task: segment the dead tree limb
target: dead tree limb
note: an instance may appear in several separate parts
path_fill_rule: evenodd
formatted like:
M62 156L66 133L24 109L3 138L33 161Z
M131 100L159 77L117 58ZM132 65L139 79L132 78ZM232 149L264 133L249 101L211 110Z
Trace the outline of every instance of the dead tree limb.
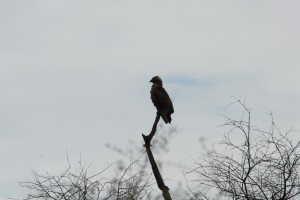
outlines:
M161 175L159 171L158 167L154 158L150 146L151 148L151 141L156 132L157 126L158 123L160 118L160 114L158 113L157 112L156 118L151 131L149 135L145 136L147 135L142 134L143 138L145 142L145 146L148 157L152 168L153 173L155 177L158 187L162 192L162 194L165 200L172 200L171 196L169 192L169 188L165 185Z

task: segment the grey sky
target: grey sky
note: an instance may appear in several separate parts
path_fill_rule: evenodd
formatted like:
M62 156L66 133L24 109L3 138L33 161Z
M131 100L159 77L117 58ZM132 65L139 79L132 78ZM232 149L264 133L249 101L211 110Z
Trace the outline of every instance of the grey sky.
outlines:
M240 114L225 106L232 101L229 96L247 96L247 104L253 109L257 124L265 125L267 108L273 111L276 119L283 130L292 125L299 130L300 96L299 92L300 58L300 22L299 1L224 1L220 0L212 1L121 1L116 0L108 1L25 1L1 0L0 5L0 165L0 198L22 195L24 190L18 187L18 182L29 180L31 169L37 169L42 172L61 170L65 165L66 150L74 161L78 160L79 154L89 163L100 168L117 159L116 155L104 147L107 142L125 148L129 140L133 140L142 145L140 133L149 131L155 116L155 109L152 104L149 95L151 76L160 75L164 81L164 85L173 100L175 109L172 126L178 127L179 132L170 147L169 159L192 163L191 157L199 153L198 140L201 136L213 141L222 139L223 129L217 127L223 120L220 114Z

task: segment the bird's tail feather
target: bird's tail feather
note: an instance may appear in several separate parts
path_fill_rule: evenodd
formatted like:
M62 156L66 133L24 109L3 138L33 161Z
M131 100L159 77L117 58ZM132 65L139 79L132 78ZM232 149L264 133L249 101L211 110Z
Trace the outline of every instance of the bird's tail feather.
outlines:
M161 113L161 116L164 121L166 124L171 123L171 116L167 116L165 113Z

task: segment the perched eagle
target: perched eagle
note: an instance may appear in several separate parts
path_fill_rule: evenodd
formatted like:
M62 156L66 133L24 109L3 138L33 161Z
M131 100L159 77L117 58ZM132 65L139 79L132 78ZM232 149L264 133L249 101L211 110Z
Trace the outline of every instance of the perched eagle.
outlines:
M174 113L174 110L172 102L168 94L164 88L163 89L163 84L161 79L159 76L155 76L149 81L153 83L153 84L150 92L152 101L158 112L161 116L165 123L171 123L171 114Z

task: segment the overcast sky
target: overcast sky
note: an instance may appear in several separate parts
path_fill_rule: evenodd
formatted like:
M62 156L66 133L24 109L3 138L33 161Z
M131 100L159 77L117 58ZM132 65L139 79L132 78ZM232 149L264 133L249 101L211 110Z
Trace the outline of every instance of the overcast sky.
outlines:
M26 191L18 186L18 182L30 180L32 169L52 172L61 171L66 165L66 150L72 161L78 161L81 154L82 159L99 169L118 159L116 153L104 148L107 143L123 148L127 147L130 139L142 146L141 132L149 132L155 117L155 109L150 99L150 79L156 75L160 75L173 102L175 111L171 125L163 125L164 128L176 127L178 131L176 136L171 142L167 159L192 164L192 158L199 153L199 138L204 137L211 141L220 141L225 130L218 127L224 120L221 116L239 117L241 113L236 108L227 106L232 100L230 96L247 97L247 104L253 111L255 123L265 126L269 123L266 112L271 109L280 128L284 130L291 126L300 129L300 95L299 91L300 77L300 1L256 0L225 1L221 0L212 1L190 0L141 1L135 0L85 1L31 0L25 1L1 0L0 5L0 176L0 199L11 197L22 197Z

